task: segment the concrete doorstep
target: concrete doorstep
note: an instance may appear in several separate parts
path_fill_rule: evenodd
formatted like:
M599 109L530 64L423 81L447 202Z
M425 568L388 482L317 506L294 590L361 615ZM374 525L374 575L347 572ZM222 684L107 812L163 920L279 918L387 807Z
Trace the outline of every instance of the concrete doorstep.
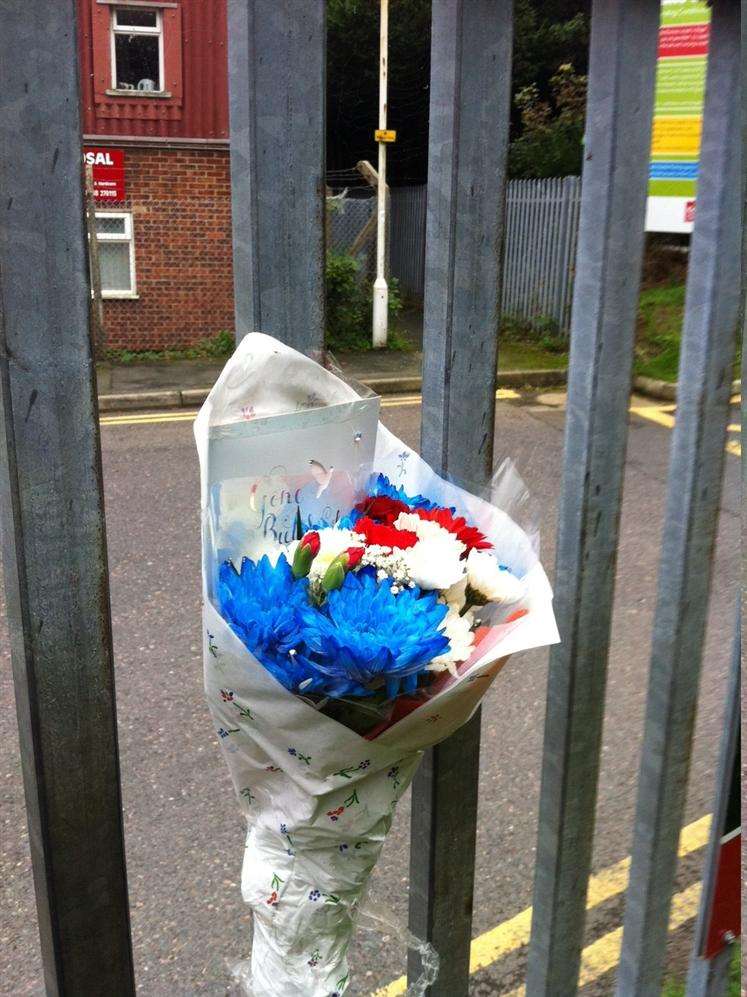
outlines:
M200 406L208 396L211 387L154 390L145 390L99 395L99 411L104 412L143 409L150 410ZM535 388L564 385L567 380L567 370L550 370L529 371L500 371L497 377L497 388ZM362 384L381 395L390 395L421 392L422 378L417 375L400 375L394 376L364 375L359 378ZM656 399L675 402L677 394L677 384L637 375L633 381L633 388L637 393ZM741 380L735 380L731 389L736 393L741 392Z

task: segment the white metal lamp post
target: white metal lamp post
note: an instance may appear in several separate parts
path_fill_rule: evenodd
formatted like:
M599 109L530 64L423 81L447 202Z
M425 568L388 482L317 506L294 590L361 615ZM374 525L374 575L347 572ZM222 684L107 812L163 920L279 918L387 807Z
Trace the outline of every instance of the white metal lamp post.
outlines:
M380 0L380 70L379 115L378 129L375 134L378 145L377 227L377 267L373 298L373 346L378 349L387 345L388 316L388 287L385 272L386 248L386 144L395 140L395 133L387 130L387 84L388 62L388 0Z

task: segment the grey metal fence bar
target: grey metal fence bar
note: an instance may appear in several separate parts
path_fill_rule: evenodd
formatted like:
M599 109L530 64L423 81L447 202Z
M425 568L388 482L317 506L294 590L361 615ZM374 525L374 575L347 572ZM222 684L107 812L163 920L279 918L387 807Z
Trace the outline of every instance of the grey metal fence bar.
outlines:
M492 468L500 267L511 73L512 0L434 0L432 28L427 255L425 287L422 454L436 469L475 485L485 485ZM429 991L430 997L456 997L467 992L472 918L480 726L479 713L456 735L427 753L414 782L411 833L410 925L414 933L431 941L442 956L439 978ZM419 970L419 958L412 956L407 967L411 979Z
M501 315L529 322L534 328L549 318L564 332L569 330L574 267L580 208L580 178L571 176L563 178L512 180L506 186L506 231L501 304ZM392 273L399 281L402 291L411 297L422 298L425 257L425 215L427 188L423 185L392 189L391 263Z
M134 994L119 774L106 546L93 359L89 325L90 297L82 190L77 37L73 0L40 0L35 4L0 3L0 192L3 208L0 244L0 502L2 511L4 568L22 764L46 994Z
M740 76L740 10L736 0L717 0L713 4L699 174L697 214L692 238L681 351L677 419L673 437L663 544L659 578L634 839L617 993L622 997L652 993L661 985L679 831L683 817L719 504L740 293L741 139L739 124Z
M297 0L228 0L228 23L234 285L237 339L258 328L306 352L322 351L324 320L325 4L321 2L300 4Z
M659 15L659 0L594 0L592 15L585 154L577 267L572 316L571 351L554 602L562 643L553 647L550 656L532 928L526 992L561 997L576 993L591 857L627 425L635 321L641 264Z

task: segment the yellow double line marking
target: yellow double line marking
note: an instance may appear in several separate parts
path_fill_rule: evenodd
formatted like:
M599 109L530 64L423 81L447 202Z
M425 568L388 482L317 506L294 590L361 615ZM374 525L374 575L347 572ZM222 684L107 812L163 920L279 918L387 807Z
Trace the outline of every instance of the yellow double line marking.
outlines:
M474 973L491 965L527 944L530 936L532 908L528 907L472 941L470 955L470 973ZM582 957L580 986L591 982L614 967L619 960L622 932L622 928L616 928L585 948ZM587 896L587 909L591 909L624 893L627 886L631 857L627 857L591 877L589 881ZM679 927L696 915L701 883L696 883L673 897L670 931ZM711 818L710 813L682 829L679 846L679 856L684 858L707 844ZM407 983L405 975L374 992L373 997L399 997L405 993ZM523 997L524 991L522 986L506 997Z
M140 425L193 421L197 411L179 411L124 414L100 417L100 426L117 426ZM654 406L636 406L630 408L630 413L671 429L675 426L676 405ZM385 397L381 401L381 408L422 406L422 396L418 394L404 394ZM514 400L520 397L519 392L513 389L497 389L496 400ZM741 443L737 440L729 439L725 446L727 452L736 456L741 456ZM738 433L740 428L737 424L730 424L728 428L730 433ZM732 398L732 403L739 403L740 397Z
M101 425L139 425L157 423L192 421L196 416L196 411L190 411L158 412L101 416L99 421ZM422 404L422 396L418 394L391 395L381 399L381 408L418 406ZM520 397L519 392L513 389L497 389L496 394L496 400L516 399Z
M582 987L597 980L618 965L620 956L623 930L620 926L585 948L582 954L578 986ZM670 932L677 930L697 915L702 883L698 882L673 896L669 924ZM506 997L525 997L526 989L523 985L503 995Z
M670 429L675 426L675 419L676 405L668 405L664 406L637 406L629 408L631 413ZM737 440L728 439L725 445L726 452L736 456L741 456L741 443ZM741 427L736 424L730 424L727 431L739 433ZM741 395L731 398L732 405L741 402Z
M192 421L196 418L197 411L175 411L173 412L156 412L109 416L101 416L99 420L100 425L139 425L155 423Z
M418 394L404 395L393 395L381 398L381 408L420 405L422 404L422 395ZM497 390L495 394L496 400L514 400L521 397L519 392L513 389L505 388Z

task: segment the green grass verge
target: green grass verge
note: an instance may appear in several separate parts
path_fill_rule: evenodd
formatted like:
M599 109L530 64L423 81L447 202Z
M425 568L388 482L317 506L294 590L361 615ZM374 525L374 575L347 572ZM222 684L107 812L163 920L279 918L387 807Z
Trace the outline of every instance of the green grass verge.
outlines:
M566 369L568 363L568 355L566 351L559 352L549 351L536 344L529 342L508 340L499 342L499 369L503 371L514 370Z
M685 304L685 284L661 284L644 290L640 294L634 369L637 374L672 382L677 380L682 327ZM738 346L734 363L733 378L740 378L741 346Z
M670 382L677 380L682 323L684 313L685 291L684 283L658 286L643 290L640 295L635 352L635 373Z
M726 990L726 997L740 997L741 991L741 945L735 945L730 964L729 977ZM685 997L685 983L680 981L671 980L667 980L662 990L662 997Z
M655 285L640 292L634 359L634 373L669 382L677 381L681 337L685 300L685 283ZM539 332L523 323L510 320L504 323L500 348L500 369L529 370L543 368L561 368L567 366L568 354L563 349L564 343L550 320L545 320ZM734 378L739 377L740 350L735 361Z

